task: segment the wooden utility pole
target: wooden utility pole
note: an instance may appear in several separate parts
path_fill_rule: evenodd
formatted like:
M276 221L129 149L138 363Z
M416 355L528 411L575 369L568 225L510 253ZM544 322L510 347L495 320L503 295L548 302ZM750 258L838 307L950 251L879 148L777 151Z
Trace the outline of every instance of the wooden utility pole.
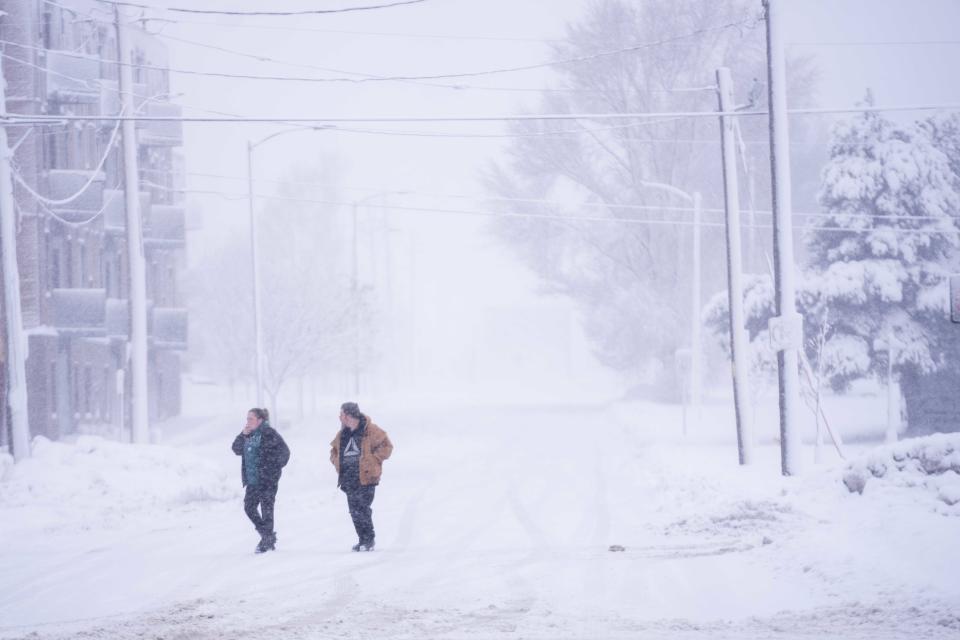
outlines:
M6 126L0 126L0 236L4 282L4 303L7 341L7 402L11 422L12 442L12 453L17 461L28 457L30 436L27 409L26 373L25 369L26 345L22 317L17 249L17 217L14 205L11 164L12 152L9 147ZM6 116L6 82L0 64L0 116Z
M734 134L734 117L727 115L721 115L721 144L725 199L729 315L734 402L736 419L739 461L741 465L750 464L752 456L752 428L748 405L749 387L747 350L749 346L744 327L740 209L739 191ZM734 110L732 79L728 68L721 68L716 71L720 113L727 114Z
M776 302L777 316L770 321L770 336L778 355L778 370L781 448L781 466L783 475L797 475L800 470L800 445L799 422L800 403L799 384L799 350L802 345L802 317L797 313L794 278L796 269L793 252L791 174L786 89L785 59L781 15L784 0L763 0L766 19L770 142Z
M117 33L119 89L122 107L120 116L127 116L122 122L122 145L123 156L129 286L130 334L130 365L132 390L131 401L132 440L136 443L149 443L148 398L148 374L146 276L139 192L139 181L135 121L131 119L135 114L133 91L132 58L127 32L129 26L122 24L120 5L114 5L115 25Z

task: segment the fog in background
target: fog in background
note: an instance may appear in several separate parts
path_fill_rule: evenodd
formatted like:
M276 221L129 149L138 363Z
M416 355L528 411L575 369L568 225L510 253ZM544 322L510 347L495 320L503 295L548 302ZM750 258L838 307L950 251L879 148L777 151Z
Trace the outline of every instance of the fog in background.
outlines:
M254 192L265 197L280 194L334 204L257 199L265 292L302 282L304 298L323 298L330 314L363 298L361 371L355 371L354 334L337 336L342 353L333 355L307 385L307 393L360 396L395 393L549 401L616 397L636 384L643 374L616 372L598 363L583 329L584 311L562 295L544 295L543 283L492 235L490 213L511 208L492 205L484 177L511 142L504 122L339 124L335 130L286 132L257 146L253 154ZM332 77L336 70L378 75L437 75L530 65L555 59L552 48L564 41L567 25L581 22L590 4L577 0L438 0L383 10L304 17L296 21L271 17L175 16L172 23L149 22L148 28L166 38L171 66L239 74ZM960 47L956 42L916 45L901 42L951 40L960 21L960 5L951 1L797 1L788 4L789 56L808 61L814 80L808 101L823 107L850 107L862 101L868 87L878 104L960 103L955 67ZM534 70L427 82L461 87L426 86L423 82L309 83L245 80L171 73L171 89L190 117L214 112L261 117L399 117L492 115L543 112L538 91L556 81L553 69ZM210 344L229 317L249 316L249 264L246 145L288 128L278 124L186 123L183 146L190 225L185 289L195 297L220 284L209 263L214 254L231 282L233 304L214 315L191 311L191 368L194 375L224 378L222 362L213 367ZM818 153L826 161L826 142L833 116L794 116L794 130L810 138L792 140L799 170L815 179L793 181L796 206L808 209L815 203ZM252 331L242 322L251 350L230 366L242 391L252 378ZM269 266L296 244L308 259L292 260L285 268L306 271L307 278ZM204 2L198 8L260 10L262 2ZM357 294L352 293L353 203L357 203ZM708 372L719 391L728 391L728 368L721 363ZM302 66L260 62L215 49L253 53ZM280 316L298 313L296 304L281 302ZM758 181L768 180L769 164L757 165ZM712 84L714 68L703 68L702 85ZM285 3L283 9L314 8L314 3ZM721 189L719 170L704 191ZM703 289L704 302L718 290L716 284ZM886 44L840 46L840 42L881 42ZM738 101L744 101L749 87L737 86ZM716 273L723 263L706 263L704 269ZM719 257L723 246L704 247ZM297 386L287 381L284 393L292 394ZM918 114L890 114L907 120ZM687 301L688 288L676 292Z

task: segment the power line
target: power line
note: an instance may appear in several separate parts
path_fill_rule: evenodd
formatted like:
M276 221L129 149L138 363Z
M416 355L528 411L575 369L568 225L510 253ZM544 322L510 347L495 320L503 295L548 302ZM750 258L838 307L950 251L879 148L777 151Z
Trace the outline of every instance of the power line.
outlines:
M455 73L424 75L388 75L357 74L363 76L358 78L338 77L316 77L278 76L202 71L144 64L128 63L134 68L154 70L189 75L238 79L298 82L331 83L356 83L394 81L432 80L474 77L531 70L590 61L637 51L647 48L671 43L712 32L743 26L754 21L750 19L701 29L681 35L613 50L584 55L566 59L518 66ZM31 49L46 50L42 48L0 39L0 43ZM62 55L87 59L93 56L61 51ZM127 63L104 60L103 62L118 65L126 65Z
M566 42L558 38L533 38L498 36L484 36L460 34L433 34L344 30L274 25L257 25L238 23L223 23L211 21L186 20L181 18L173 19L154 17L140 17L138 21L168 24L209 26L222 27L232 29L246 29L272 31L279 31L358 36L387 37L422 39L453 40L462 41L470 40L500 42L519 42L540 43L545 44Z
M248 116L218 117L77 115L58 115L50 116L33 114L7 113L0 121L5 122L18 122L29 121L41 123L51 121L108 121L127 120L151 122L234 123L259 123L266 122L280 124L291 123L386 123L439 122L471 122L637 119L686 118L733 116L758 116L767 115L767 111L677 111L671 112L584 113L523 114L450 116L409 116L329 117L325 116L303 117L252 117ZM817 115L899 111L960 110L960 104L934 104L902 105L789 109L788 113L798 115Z
M282 25L250 24L242 22L219 22L211 20L192 20L181 17L173 18L165 18L142 15L135 18L135 22L156 22L165 25L195 25L209 27L222 27L230 29L243 29L313 33L322 34L338 34L354 36L396 37L401 38L452 40L462 41L469 40L503 42L523 42L547 44L565 42L562 38L541 38L452 34L436 34L347 30ZM113 24L113 12L103 9L92 9L110 16L109 18L98 18L89 13L59 4L53 0L43 0L48 4L58 7L75 15L79 15L108 24ZM29 23L16 23L20 26L33 26ZM14 23L4 22L9 25Z
M281 60L260 54L247 52L161 33L155 33L155 37L211 50L261 62L297 68L303 68L376 79L384 77L379 75ZM467 90L496 92L541 93L559 93L586 94L597 93L592 89L558 88L548 87L541 88L521 87L481 86L461 83L451 84L408 80L407 82L419 85L460 91ZM711 91L716 89L712 86L702 87L650 90L647 93L661 93L665 94L691 92Z
M108 158L116 142L120 123L118 122L114 127L103 154L95 169L91 171L91 175L86 182L77 192L63 199L54 200L44 197L32 188L22 177L18 171L12 172L14 180L31 195L36 200L40 203L52 206L59 206L68 204L83 195L100 173Z
M960 40L941 40L919 41L888 40L886 41L799 41L787 43L790 46L850 46L854 47L863 46L889 46L940 45L955 45L960 44Z
M674 122L682 118L670 117L661 119L655 119L643 122L603 127L581 127L574 129L560 129L553 131L544 131L525 133L490 134L468 133L454 133L417 131L411 132L391 130L363 129L335 126L325 127L324 130L335 132L357 133L361 134L437 138L454 138L458 139L469 138L568 138L576 135L597 133L607 131L623 130ZM627 140L645 141L648 139L636 138L623 138Z
M114 187L113 191L104 202L99 210L93 213L86 219L79 221L71 221L64 218L41 202L37 204L45 214L61 223L61 224L75 228L80 228L94 221L104 214L105 212L122 191Z
M176 7L158 7L144 4L114 0L96 0L102 3L112 5L152 10L194 14L224 15L241 16L293 16L331 14L382 9L422 3L428 0L398 0L394 2L377 5L373 5L332 9L323 9L288 11L229 11L196 9Z
M157 32L150 34L156 37L238 56L263 62L298 68L306 68L325 72L356 76L371 80L379 80L386 77L381 75L280 60L260 54L246 52ZM550 93L595 93L595 90L587 89L561 88L497 87L489 87L458 83L454 84L436 83L414 80L397 80L418 85L462 91L467 90L503 92ZM665 94L716 90L714 85L705 87L675 88L647 91L651 93L661 93ZM98 18L88 13L79 13L74 9L63 6L52 0L44 0L49 4L105 24L112 25L114 21ZM141 18L137 20L146 22L150 18ZM17 45L26 47L30 45ZM168 21L175 23L180 21Z
M645 218L625 218L605 216L568 216L564 215L470 210L430 207L368 204L363 207L389 210L512 218L554 219L565 221L586 221L619 222L638 224L690 226L697 224L691 220L660 220ZM960 229L940 230L926 228L916 229L889 226L871 227L860 229L806 225L803 230L858 233L874 231L891 231L909 234L960 234ZM188 189L173 188L144 180L141 184L173 193L217 196L232 201L246 200L250 194L232 193L216 190ZM354 202L253 193L255 199L316 204L338 207L353 206ZM635 205L618 205L623 208L636 208L645 210L669 212L694 210L689 207L678 207ZM538 200L494 198L484 200L526 203L544 202ZM911 216L897 218L904 221L934 218L941 221L945 218L930 216ZM712 222L700 221L701 225L707 227L724 227L726 222ZM384 195L421 195L414 191L384 192ZM772 225L745 225L744 228L763 229L772 229ZM720 213L722 208L703 208L703 212ZM797 215L815 215L836 218L838 214L801 214ZM604 207L615 208L619 206L605 204ZM758 211L768 215L771 211ZM470 199L469 195L461 197Z
M16 57L4 52L0 51L1 57L63 79L85 84L88 88L101 90L119 94L119 87L111 84L112 82L101 78L91 79L86 79L50 70L33 62ZM207 109L179 102L173 103L168 99L163 99L166 94L158 94L151 96L135 93L133 97L146 102L161 104L175 104L183 108L205 113L230 117L243 117L237 114L215 110ZM59 118L54 117L54 122L58 122ZM25 123L31 125L44 123Z
M532 198L521 198L494 196L474 196L461 194L435 193L405 190L401 191L385 191L368 187L344 187L339 187L350 191L375 192L397 196L416 196L489 202L507 202L531 204L539 204L560 207L567 206L608 209L641 210L693 213L695 209L689 206L645 205L622 203L594 202L578 202L572 205L546 199ZM861 219L922 220L943 220L943 216L880 214L869 214L834 212L805 212L795 211L795 215L814 218L843 219ZM284 180L257 178L252 182L293 186L316 187L326 187L325 183L291 180ZM249 181L246 177L194 172L187 172L184 176L219 179L242 182ZM706 213L724 213L725 209L718 207L701 207L700 211ZM765 215L772 215L772 211L756 209L743 212ZM153 170L157 172L172 173L164 170Z

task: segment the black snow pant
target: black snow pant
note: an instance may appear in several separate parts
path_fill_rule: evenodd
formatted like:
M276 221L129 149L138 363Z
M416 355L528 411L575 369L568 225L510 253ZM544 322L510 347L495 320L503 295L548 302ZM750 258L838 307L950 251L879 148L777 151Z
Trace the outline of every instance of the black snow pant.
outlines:
M244 510L263 540L275 535L274 530L274 507L278 486L276 485L255 486L247 485L244 501Z
M350 513L360 544L371 546L374 542L375 534L372 519L372 511L371 507L375 493L376 485L343 488L346 494Z

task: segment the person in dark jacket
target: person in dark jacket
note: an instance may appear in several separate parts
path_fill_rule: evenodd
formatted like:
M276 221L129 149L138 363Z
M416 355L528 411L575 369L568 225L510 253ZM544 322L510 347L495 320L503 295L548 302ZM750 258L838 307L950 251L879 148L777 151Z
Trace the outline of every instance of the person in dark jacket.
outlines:
M385 431L371 421L369 417L361 413L356 402L346 402L341 407L340 417L341 427L331 444L330 459L338 474L338 486L346 493L349 511L359 539L358 543L352 547L352 551L372 551L376 542L371 509L376 487L379 483L382 472L382 464L392 454L393 446Z
M267 409L253 408L248 412L246 423L242 431L233 441L232 449L235 454L242 457L241 470L242 483L246 490L244 501L245 512L262 538L256 547L255 554L275 549L277 537L274 528L274 504L283 467L287 464L290 454L289 448L278 432L269 425L269 414Z

